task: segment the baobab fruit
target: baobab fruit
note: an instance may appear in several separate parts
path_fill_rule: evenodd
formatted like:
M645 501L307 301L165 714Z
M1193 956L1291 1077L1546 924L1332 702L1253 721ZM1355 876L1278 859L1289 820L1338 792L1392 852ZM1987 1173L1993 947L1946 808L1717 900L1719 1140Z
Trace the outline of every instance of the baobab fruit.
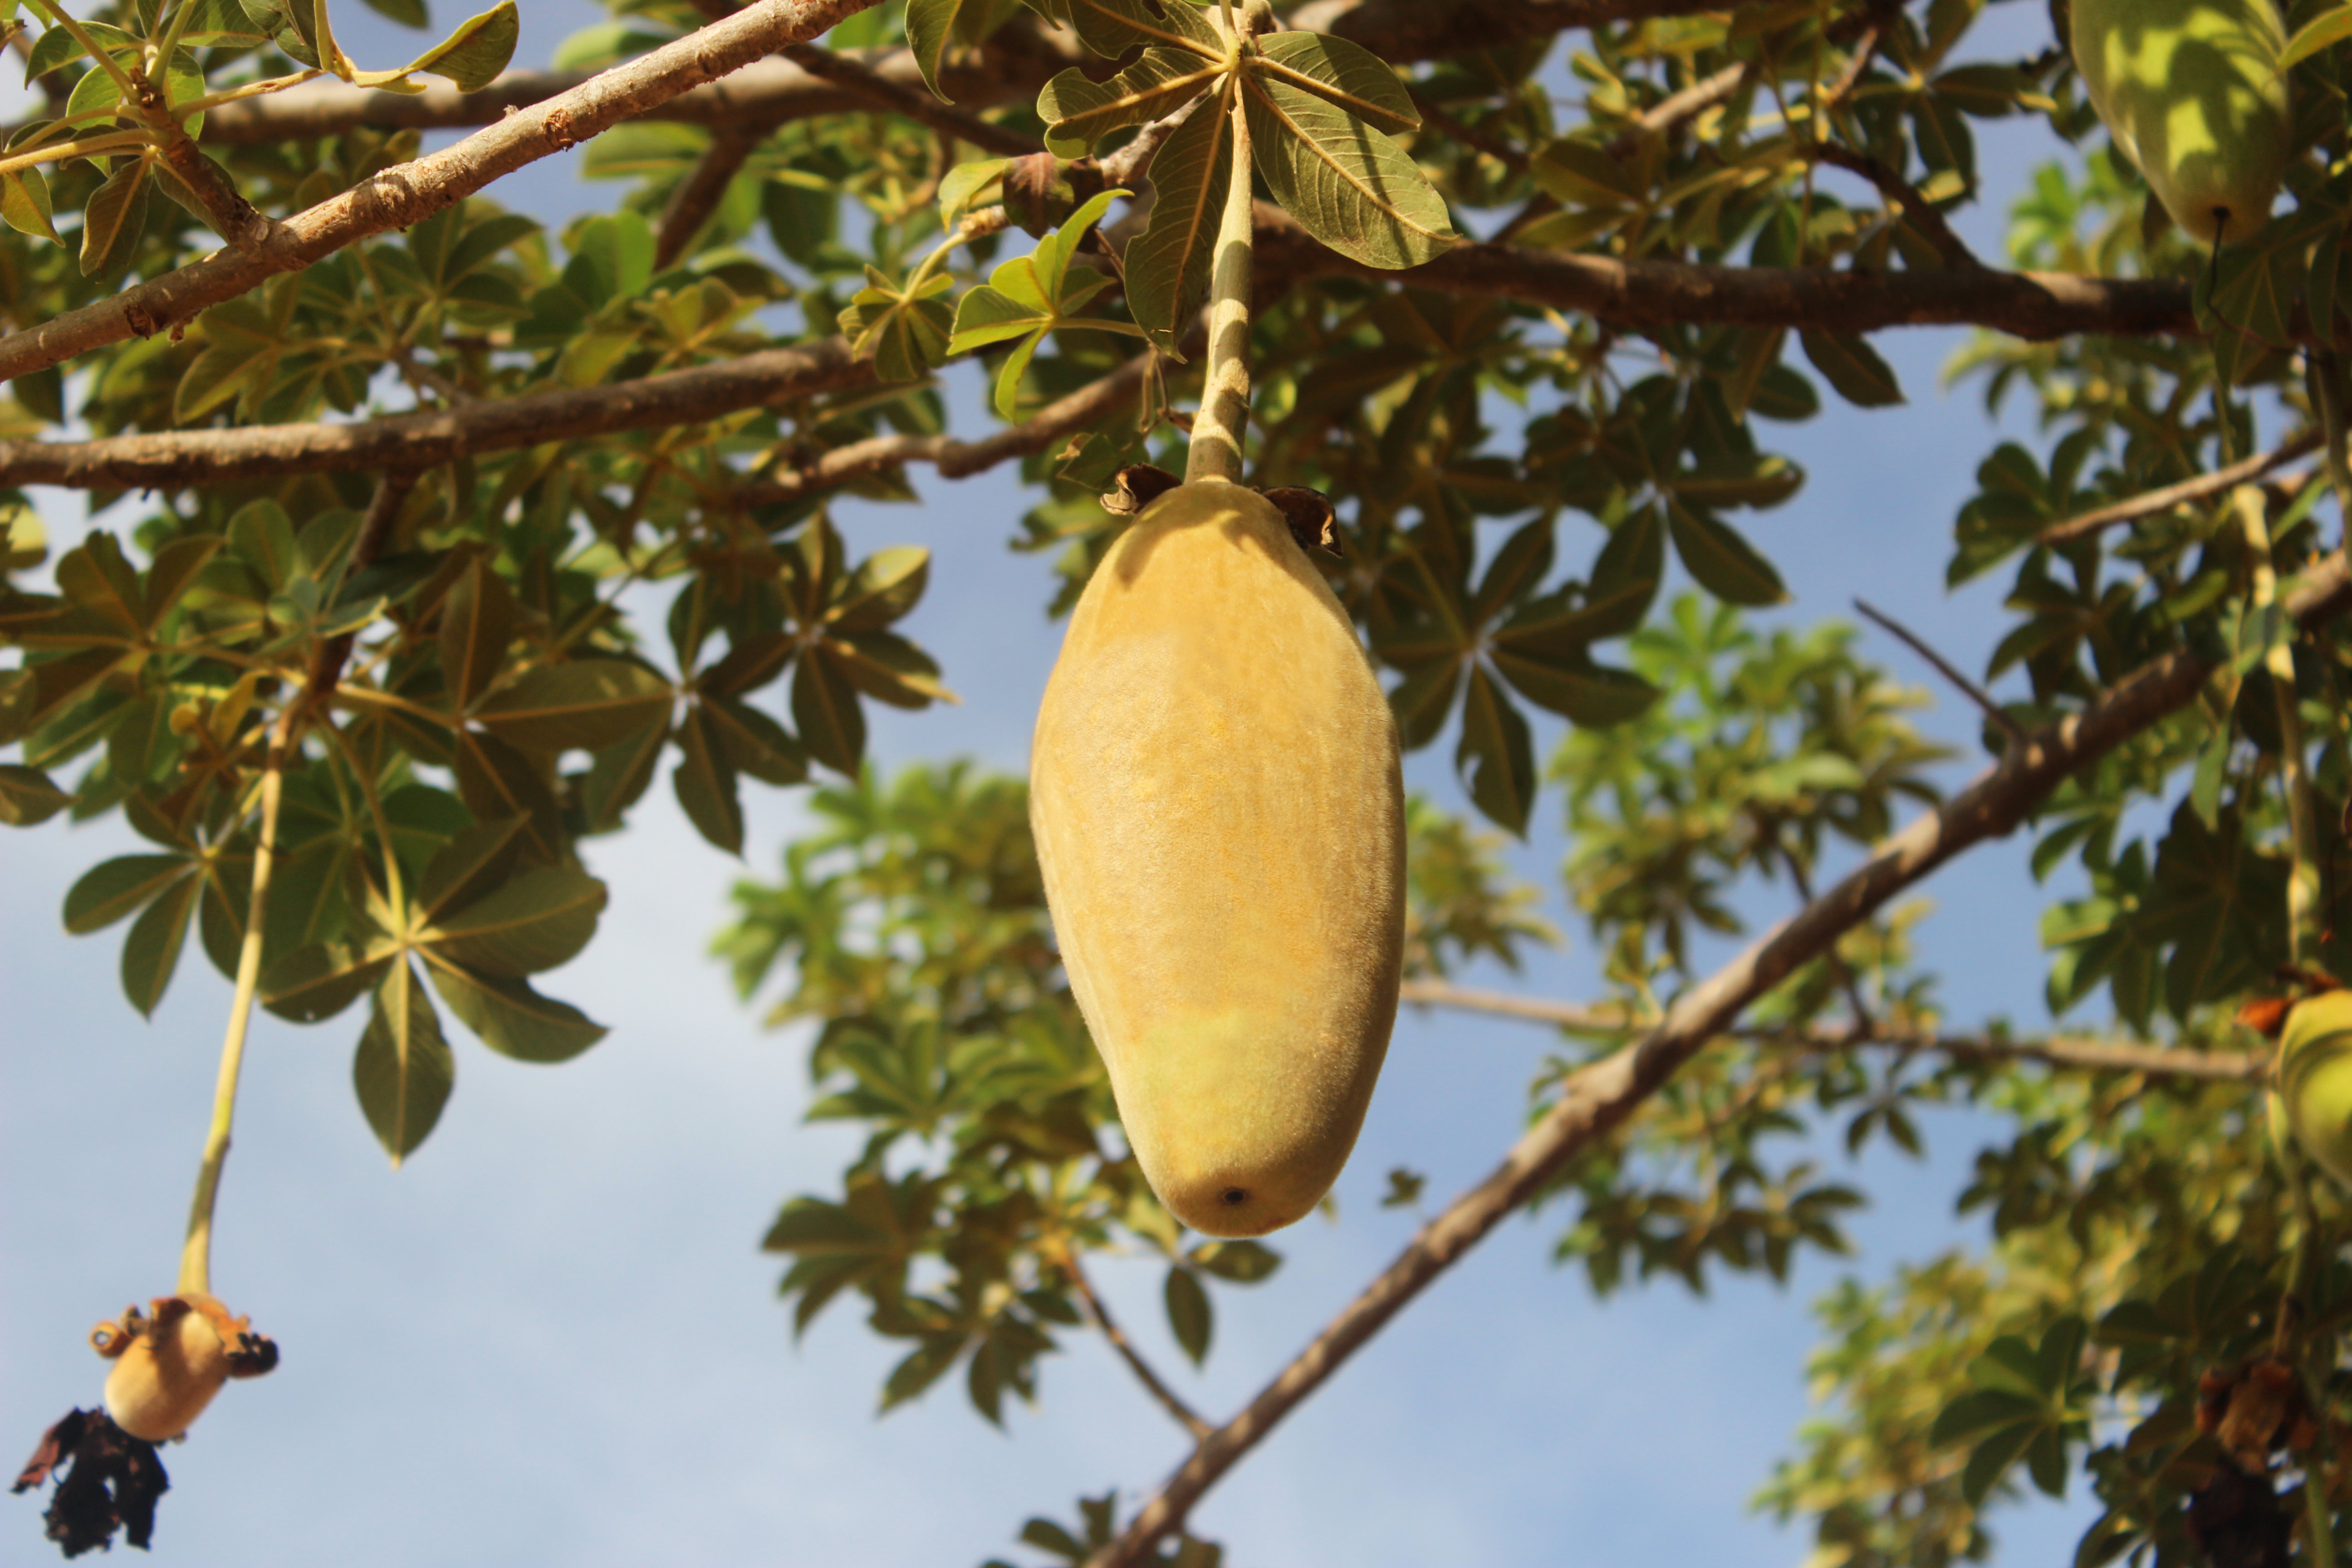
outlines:
M2074 58L2094 106L2118 147L2141 169L2152 190L2177 223L2203 245L2245 238L2263 226L2289 161L2292 141L2287 83L2279 65L2285 35L2273 0L2073 0L2071 33Z
M248 1319L233 1316L211 1295L187 1292L152 1300L151 1316L130 1307L121 1321L103 1321L90 1334L94 1349L114 1362L103 1392L107 1413L122 1430L151 1443L180 1436L205 1408L228 1378L259 1376L278 1364L275 1342L252 1331Z
M2288 1014L2278 1048L2278 1086L2290 1128L2302 1149L2339 1181L2352 1187L2352 991L2337 989L2322 993L2297 1003Z
M1097 567L1076 606L1043 701L1032 753L1032 819L1050 909L1072 988L1108 1068L1127 1137L1151 1187L1178 1219L1211 1236L1260 1236L1305 1216L1328 1193L1356 1142L1393 1026L1400 980L1405 858L1396 726L1349 619L1272 503L1240 485L1213 480L1185 484L1150 500Z

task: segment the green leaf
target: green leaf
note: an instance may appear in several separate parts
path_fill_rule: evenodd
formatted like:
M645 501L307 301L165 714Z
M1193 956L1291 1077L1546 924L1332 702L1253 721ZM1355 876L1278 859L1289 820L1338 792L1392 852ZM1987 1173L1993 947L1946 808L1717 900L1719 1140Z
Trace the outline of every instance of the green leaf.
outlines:
M1286 82L1254 74L1245 79L1245 99L1255 164L1277 202L1318 239L1352 259L1376 268L1401 268L1422 265L1446 250L1457 238L1443 199L1415 163L1383 132L1329 101Z
M705 697L703 717L710 733L716 736L730 763L739 771L771 785L782 786L801 783L807 777L808 759L802 746L775 719L749 704L729 698Z
M962 0L908 0L904 12L908 45L926 87L942 101L952 101L940 86L939 73Z
M1632 672L1601 666L1580 654L1541 658L1526 656L1498 646L1490 654L1496 669L1521 695L1585 728L1605 728L1625 722L1649 710L1662 694L1659 689Z
M0 825L26 827L46 821L70 804L74 796L57 786L44 772L27 765L0 763Z
M429 26L429 14L424 0L363 0L369 8L403 26L422 30Z
M1185 321L1207 294L1216 231L1230 183L1232 163L1227 117L1219 100L1202 103L1159 150L1151 166L1157 195L1143 233L1129 243L1124 259L1129 305L1137 321L1163 352L1173 354Z
M525 818L507 816L465 827L436 851L418 881L415 903L418 912L427 920L473 902L509 879L518 862Z
M1213 1310L1207 1292L1193 1271L1181 1265L1171 1265L1164 1287L1164 1300L1171 1329L1181 1349L1196 1366L1202 1363L1210 1347L1213 1324Z
M615 658L574 659L528 671L483 701L474 714L483 724L509 743L528 751L604 750L667 718L675 693L663 678L640 665Z
M36 166L0 175L0 219L17 231L62 244L54 226L52 199L46 174Z
M535 1063L559 1063L577 1056L610 1033L572 1005L540 994L524 980L484 973L437 960L429 964L435 988L461 1021L488 1047L512 1058Z
M143 232L151 186L149 162L143 156L117 159L113 171L86 202L79 266L83 277L100 277L128 264Z
M121 958L121 979L126 996L143 1016L152 1018L175 971L190 922L204 888L204 878L190 874L173 883L142 912L126 939Z
M866 268L867 286L852 296L851 303L839 313L838 327L851 340L854 352L872 355L877 375L886 384L919 380L945 360L953 322L953 310L940 296L952 289L952 279L943 272L934 273L910 290L902 289L870 264Z
M521 816L526 822L524 844L534 858L551 862L561 857L564 838L561 813L548 778L544 753L537 760L490 734L467 731L457 734L454 769L462 800L478 821Z
M1633 165L1588 141L1563 139L1549 143L1530 163L1530 173L1540 188L1567 207L1616 208L1641 205L1648 191Z
M1134 47L1171 47L1216 59L1224 58L1226 42L1190 0L1066 0L1067 16L1084 44L1097 54L1116 58Z
M1037 116L1046 123L1046 146L1057 158L1075 159L1090 155L1097 140L1113 131L1161 119L1206 89L1223 75L1223 65L1188 50L1159 47L1149 48L1134 65L1098 84L1073 67L1055 76L1040 92L1036 104Z
M2277 63L2277 69L2282 72L2352 36L2352 5L2325 12L2297 30L2289 40Z
M1538 781L1528 724L1483 667L1472 666L1464 703L1462 733L1457 750L1456 767L1466 776L1472 801L1484 815L1517 836L1524 837Z
M362 1111L396 1167L429 1135L445 1105L454 1081L455 1063L437 1017L411 965L404 961L395 965L375 992L369 1023L360 1040L353 1064L353 1082Z
M316 942L291 951L268 969L261 986L261 1001L270 1012L298 1022L318 1022L337 1015L376 984L397 956L394 948Z
M1712 517L1675 502L1669 507L1670 528L1677 553L1700 585L1726 603L1751 606L1782 603L1789 595L1776 570L1738 532Z
M607 896L604 885L575 866L555 865L528 869L473 902L438 919L420 939L437 952L471 968L509 977L538 973L570 962L592 939Z
M831 651L831 644L821 644L808 650L796 666L792 686L791 704L795 727L811 757L845 776L856 778L866 740L866 725L855 689L841 659Z
M1782 457L1755 453L1727 456L1701 463L1691 470L1671 476L1664 482L1665 487L1692 505L1709 507L1745 506L1769 510L1791 498L1805 481L1804 470Z
M1279 1254L1255 1241L1244 1239L1204 1242L1192 1247L1187 1255L1189 1261L1215 1277L1235 1283L1255 1284L1273 1276L1283 1261Z
M108 859L83 875L69 890L64 902L64 925L71 934L89 934L126 918L159 895L170 883L186 874L191 865L186 857L175 855L132 855Z
M597 752L581 790L591 832L605 831L619 825L622 815L641 797L657 772L659 759L671 733L668 725L656 723L617 744Z
M501 0L498 6L463 21L444 41L397 69L382 71L345 68L336 73L360 87L414 93L424 91L423 86L404 79L417 72L441 76L467 93L487 88L509 64L520 37L520 18L515 0Z
M511 592L486 558L480 558L466 573L445 598L437 642L443 671L451 699L463 711L493 684L504 663L506 649L512 638L515 615Z
M927 585L930 552L919 546L894 546L879 550L861 563L842 588L840 596L825 615L828 626L844 634L879 629L905 616L920 600Z
M1408 90L1391 66L1360 46L1344 37L1306 31L1287 31L1261 37L1247 68L1263 79L1282 81L1324 99L1337 108L1391 136L1419 130L1423 121Z
M737 774L725 742L702 702L690 708L676 736L682 758L673 774L673 787L680 806L708 842L730 854L741 853L744 827Z
M1805 356L1841 395L1855 406L1868 408L1899 405L1906 402L1894 372L1862 335L1807 329L1799 335Z

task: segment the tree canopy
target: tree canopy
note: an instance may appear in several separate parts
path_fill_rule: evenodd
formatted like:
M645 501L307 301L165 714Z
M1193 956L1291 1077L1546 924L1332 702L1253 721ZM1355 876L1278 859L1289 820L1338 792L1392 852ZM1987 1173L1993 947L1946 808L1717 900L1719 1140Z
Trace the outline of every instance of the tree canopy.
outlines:
M954 1376L991 1422L1074 1334L1104 1335L1191 1446L1136 1509L1107 1497L1032 1519L1021 1539L1064 1562L1213 1563L1192 1505L1501 1219L1531 1208L1598 1293L1661 1273L1692 1287L1847 1246L1838 1149L1918 1148L1923 1107L1970 1105L2002 1130L1956 1200L1993 1238L1832 1297L1814 1373L1827 1403L1761 1497L1814 1529L1819 1563L1936 1565L1987 1556L2003 1500L2086 1485L2101 1509L2076 1560L2332 1564L2346 1507L2344 1194L2299 1153L2268 1093L2283 1012L2352 973L2341 844L2352 802L2341 261L2352 212L2343 49L2352 9L2302 0L2288 14L2294 144L2284 205L2259 231L2208 250L2177 229L2087 102L2061 14L2022 58L1979 47L1983 0L619 0L541 69L513 70L514 0L451 26L416 0L366 0L424 40L404 63L347 56L326 0L0 0L42 109L0 156L1 813L12 827L119 815L148 847L91 866L64 900L69 933L120 929L124 996L152 1015L193 946L237 987L175 1296L211 1298L210 1247L251 1005L341 1034L363 1120L396 1164L434 1132L465 1037L522 1061L564 1062L607 1032L539 981L592 947L608 894L583 858L663 782L714 853L741 852L749 791L803 788L821 827L738 892L722 945L741 990L809 1032L814 1115L865 1136L835 1187L786 1196L768 1236L794 1329L853 1298L903 1353L880 1394L886 1410ZM1421 799L1412 813L1407 1000L1528 1017L1560 1031L1520 1136L1237 1415L1195 1411L1118 1327L1087 1271L1105 1254L1163 1261L1168 1325L1196 1363L1281 1249L1188 1235L1142 1181L1055 949L1020 780L945 763L880 776L866 760L869 704L920 710L988 672L944 670L903 628L935 584L921 548L851 549L831 508L1014 465L1034 499L1014 546L1049 557L1056 616L1185 445L1276 498L1364 637L1407 748L1448 747L1476 825ZM1789 591L1750 521L1805 492L1774 428L1906 396L1874 335L1926 323L1977 329L1951 372L2033 437L1993 440L1953 528L1946 582L2001 577L2011 622L1981 679L1922 650L1981 715L1982 773L1948 794L1901 689L1838 626L1758 623ZM1948 860L2021 833L2037 877L2075 867L2088 896L2044 900L2050 1006L2081 1031L2021 1035L1941 992L1910 943L1914 890ZM68 1553L153 1528L152 1445L76 1413L26 1470ZM1554 939L1496 848L1548 809L1569 825L1568 895L1605 963L1604 994L1572 1000L1467 986ZM1978 256L1952 225L1981 195L1975 126L2026 121L2047 145L2002 257ZM572 146L616 200L557 232L499 204L499 179ZM80 489L109 521L52 552L30 488ZM941 372L982 362L993 423L950 430ZM1752 933L1738 911L1768 886L1795 912Z

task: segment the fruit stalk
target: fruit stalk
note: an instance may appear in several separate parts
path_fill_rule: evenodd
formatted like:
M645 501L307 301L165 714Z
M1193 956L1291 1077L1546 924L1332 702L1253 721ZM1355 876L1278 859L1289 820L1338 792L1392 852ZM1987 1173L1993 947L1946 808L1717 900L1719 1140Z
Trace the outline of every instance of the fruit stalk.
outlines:
M2314 406L2321 420L2326 471L2346 528L2352 531L2352 462L2347 462L2341 362L2331 350L2312 350L2306 362L2306 374Z
M1252 152L1237 54L1247 43L1228 12L1227 20L1236 60L1218 111L1227 115L1231 140L1231 175L1216 241L1210 295L1210 337L1202 405L1188 447L1186 483L1219 479L1239 484L1244 475L1243 456L1250 398L1249 343L1253 261Z
M2281 770L2287 807L2292 860L2287 889L2291 963L2300 967L2315 961L2320 931L2319 849L2314 800L2305 755L2291 641L2282 640L2268 648L2263 659L2274 693L2282 752ZM2252 606L2259 616L2270 614L2277 604L2277 588L2263 497L2259 486L2241 486L2231 496L2249 552L2252 578Z
M299 696L289 700L273 726L260 785L260 817L246 927L241 943L236 985L225 1037L211 1120L192 1205L178 1279L179 1291L210 1296L209 1253L219 1183L229 1147L246 1039L258 981L268 890L273 868L285 763L295 739L297 716L302 703Z

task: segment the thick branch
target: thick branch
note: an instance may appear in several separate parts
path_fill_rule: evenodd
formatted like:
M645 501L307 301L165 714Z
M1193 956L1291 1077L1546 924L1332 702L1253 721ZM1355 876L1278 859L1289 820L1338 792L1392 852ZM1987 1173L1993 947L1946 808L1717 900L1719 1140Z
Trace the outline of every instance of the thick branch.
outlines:
M621 432L694 423L746 408L873 384L871 363L854 359L845 340L833 338L608 386L554 391L352 424L304 424L132 436L75 443L0 442L0 481L100 489L165 489L308 473L427 468L463 456Z
M1864 865L1682 997L1645 1037L1571 1076L1553 1108L1516 1144L1495 1172L1425 1226L1405 1250L1240 1413L1206 1439L1145 1506L1118 1542L1096 1558L1091 1568L1131 1568L1183 1522L1199 1499L1391 1319L1506 1216L1550 1183L1567 1165L1624 1122L1704 1044L1732 1027L1742 1010L1895 897L1964 850L2011 831L2066 778L2192 700L2211 669L2194 654L2180 651L2155 661L2110 689L2084 711L2041 731L1948 802L1895 834ZM2340 612L2350 583L2340 553L2312 574L2292 605L2304 621Z
M203 310L247 292L276 274L300 269L368 236L414 225L519 168L589 139L613 125L734 71L788 43L804 41L873 4L875 0L761 0L734 17L710 26L606 72L529 110L520 111L446 149L391 169L289 220L252 249L212 257L0 341L0 380L13 379L133 335L145 336L185 321Z
M1842 1050L1860 1047L1938 1053L1969 1061L2039 1061L2062 1068L2205 1080L2252 1081L2268 1072L2269 1058L2264 1054L2147 1047L2095 1038L2065 1037L2021 1040L1973 1035L1872 1034L1859 1037L1845 1028L1824 1025L1804 1030L1801 1037L1807 1046L1822 1050ZM1638 1026L1624 1009L1555 1001L1456 986L1444 981L1408 981L1402 988L1403 1000L1554 1025L1588 1034L1627 1034ZM1785 1030L1736 1030L1736 1034L1756 1039L1785 1039Z
M1270 263L1276 253L1300 276L1343 274L1454 293L1502 298L1591 315L1622 326L1719 324L1869 331L1899 326L1978 325L2033 341L2083 333L2197 336L2188 284L2167 279L2126 279L1984 268L1882 273L1822 268L1744 268L1540 252L1494 243L1462 245L1418 268L1391 273L1355 263L1318 245L1292 222L1258 227L1259 256Z
M2270 452L2258 454L2221 469L2082 513L2045 528L2034 538L2037 545L2058 545L2094 534L2110 526L2154 515L2178 506L2221 495L2239 484L2251 481L2321 447L2324 436L2315 429L2293 437Z

